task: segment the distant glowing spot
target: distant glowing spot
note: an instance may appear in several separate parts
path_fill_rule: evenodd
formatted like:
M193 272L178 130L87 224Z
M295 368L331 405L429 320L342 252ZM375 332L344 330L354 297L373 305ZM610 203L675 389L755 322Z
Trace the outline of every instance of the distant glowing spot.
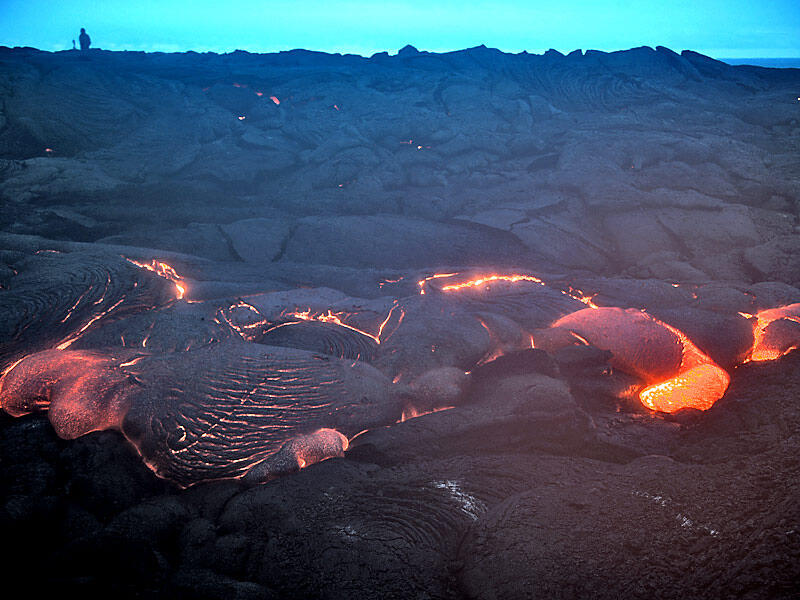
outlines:
M412 145L413 141L414 140L410 139L407 141L404 140L400 141L401 144Z
M397 279L385 279L379 282L379 288L383 288L384 286L385 285L390 284L397 283L404 279L402 276Z
M238 120L242 121L246 119L246 116L241 115L237 117L238 119Z
M337 104L334 104L333 107L336 111L339 111L340 109Z
M235 87L240 88L245 88L248 86L245 84L235 83L231 84Z
M132 359L122 363L120 363L119 367L127 367L132 366L139 362L145 358L144 356L137 356Z
M49 154L51 154L53 153L53 149L51 148L45 148L44 151Z
M258 97L262 97L264 94L264 93L260 91L256 91L255 93Z
M423 146L419 145L417 146L417 150L422 150Z
M273 102L274 104L279 105L280 105L280 100L275 96L270 96L270 98Z

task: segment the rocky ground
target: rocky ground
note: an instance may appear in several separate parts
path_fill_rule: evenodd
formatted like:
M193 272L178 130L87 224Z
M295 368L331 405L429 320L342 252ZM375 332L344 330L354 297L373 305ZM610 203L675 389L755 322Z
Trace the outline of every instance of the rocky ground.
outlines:
M0 371L26 356L69 342L69 351L129 352L132 346L182 377L205 369L194 357L246 343L298 348L370 363L378 375L431 397L451 398L449 390L419 384L421 375L446 366L472 371L456 407L370 430L354 438L345 454L259 486L228 479L184 488L155 476L120 432L103 430L66 442L42 414L0 418L0 519L11 558L4 567L33 592L131 597L296 598L791 598L800 582L800 367L798 351L769 362L743 362L754 338L748 314L800 301L800 70L729 66L692 52L644 48L614 53L511 55L480 47L443 55L406 49L366 58L297 51L270 55L43 52L0 47ZM709 411L650 412L620 393L632 380L609 366L609 354L581 344L558 352L520 351L527 335L580 308L589 295L597 305L640 308L683 331L732 376L729 390ZM396 305L388 336L377 344L328 323L253 333L252 311L275 318L287 309L340 310L371 333ZM430 280L423 296L418 282L439 272L464 274L525 273L547 282L450 299ZM120 259L166 261L178 272L171 282ZM141 375L131 385L167 390ZM791 338L796 320L781 325Z

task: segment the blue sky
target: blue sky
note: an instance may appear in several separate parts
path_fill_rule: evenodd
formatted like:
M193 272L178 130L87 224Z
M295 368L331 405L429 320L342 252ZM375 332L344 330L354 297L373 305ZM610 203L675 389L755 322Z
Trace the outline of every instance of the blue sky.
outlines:
M409 42L421 50L446 51L484 44L506 51L542 52L550 47L565 52L578 48L610 51L644 45L663 45L678 51L689 48L716 57L800 57L800 0L674 0L670 1L512 0L476 1L398 0L387 2L360 0L325 1L189 0L0 0L0 46L30 45L44 50L67 50L83 26L92 37L93 46L114 50L181 51L187 50L227 52L240 49L256 52L271 52L299 48L367 55L386 50L392 53Z

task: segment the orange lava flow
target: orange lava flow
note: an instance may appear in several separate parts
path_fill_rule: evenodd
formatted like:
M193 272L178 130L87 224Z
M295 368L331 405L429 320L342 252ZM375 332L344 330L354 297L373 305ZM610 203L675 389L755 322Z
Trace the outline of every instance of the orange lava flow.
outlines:
M730 378L726 371L712 363L699 365L661 383L649 386L639 393L640 401L649 408L661 412L670 413L687 408L707 410L723 395L728 386Z
M186 292L186 286L182 279L177 273L174 268L166 263L154 259L149 263L142 263L129 258L125 258L129 262L139 267L150 271L161 277L173 282L176 288L176 295L178 300L183 299Z
M687 408L707 410L724 395L730 382L729 374L704 353L681 331L657 319L650 317L654 321L669 330L680 340L683 350L678 374L671 378L647 387L639 392L639 399L646 407L660 412L671 413Z
M553 324L553 328L565 330L580 341L611 352L611 364L623 371L643 379L647 387L640 391L639 398L643 405L655 411L670 413L686 408L706 410L725 394L730 381L729 374L704 353L681 331L640 310L607 307L594 310L584 309L561 318ZM557 348L564 344L564 340L556 342Z
M768 327L774 322L784 320L800 324L800 302L773 309L767 309L759 312L755 315L757 322L754 328L754 343L751 351L745 362L775 360L800 347L800 334L792 339L772 340L768 337Z

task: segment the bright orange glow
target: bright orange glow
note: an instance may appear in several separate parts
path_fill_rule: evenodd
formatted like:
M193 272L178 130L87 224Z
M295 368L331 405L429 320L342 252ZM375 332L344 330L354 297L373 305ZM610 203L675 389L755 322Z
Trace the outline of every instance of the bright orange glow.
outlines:
M491 282L498 281L506 281L511 283L515 283L519 281L529 281L544 285L543 281L537 277L525 275L515 275L489 275L457 284L446 285L441 287L441 291L451 291L474 287L478 287Z
M640 392L639 397L642 403L650 409L667 413L671 413L681 409L690 408L702 410L707 410L723 395L729 385L730 377L726 372L714 363L699 365L686 371L671 379L648 387Z
M458 273L449 273L435 274L426 278L422 280L418 281L418 286L420 289L420 294L425 296L425 286L428 281L435 279L452 277L458 275Z
M154 259L149 263L143 263L127 258L125 259L129 262L139 267L150 271L161 277L173 282L175 284L177 299L179 300L184 298L186 291L186 286L182 279L177 273L174 268L166 263Z
M593 299L597 294L589 295L584 294L581 290L570 287L568 292L561 291L565 294L585 304L591 308L596 309L600 307L594 303Z
M584 309L561 318L552 325L557 329L565 329L580 341L611 352L613 356L611 364L644 380L646 387L638 394L642 404L650 409L670 413L685 408L708 409L726 392L730 379L728 373L703 352L681 331L637 309L601 308L596 310Z
M238 119L238 120L242 121L246 119L246 116L241 115L237 117Z
M683 349L679 371L675 377L646 388L639 393L640 401L647 407L661 412L670 413L686 408L693 408L701 410L707 410L724 395L730 382L730 375L704 353L681 331L648 315L654 321L667 329L679 338Z
M767 339L767 329L772 323L783 319L800 324L800 302L782 307L760 311L755 315L757 322L754 328L754 344L749 356L745 362L754 361L765 361L777 359L800 347L800 335L790 341L784 340L783 344L776 345L773 340Z

